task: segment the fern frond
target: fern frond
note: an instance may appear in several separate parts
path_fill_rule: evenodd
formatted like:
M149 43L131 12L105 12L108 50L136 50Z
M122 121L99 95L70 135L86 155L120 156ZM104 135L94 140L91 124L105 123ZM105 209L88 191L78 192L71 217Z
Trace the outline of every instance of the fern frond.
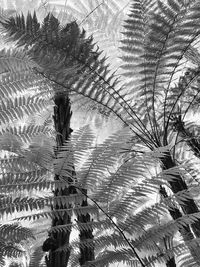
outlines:
M126 71L122 74L129 77L130 75L132 79L131 83L133 84L135 81L138 85L139 79L138 81L139 76L138 76L143 69L143 67L141 68L140 64L142 65L144 59L143 57L145 52L144 49L144 45L145 37L148 31L147 26L149 22L148 13L152 11L153 7L155 1L145 1L138 0L132 1L130 13L125 21L124 28L127 31L123 32L125 38L120 42L124 45L120 48L127 54L121 57L125 63L121 67Z
M71 138L70 142L72 145L73 152L74 158L74 162L76 170L77 171L79 170L88 157L93 148L92 146L94 143L95 136L93 131L92 130L89 126L85 126L81 128L73 133Z
M27 92L28 88L32 88L34 86L36 89L38 85L42 85L44 80L32 70L37 66L23 50L9 49L11 50L1 50L0 53L1 74L0 79L1 79L0 88L1 96L9 99L11 97Z
M0 243L0 248L2 252L3 250L4 254L3 256L6 256L12 258L12 257L17 258L23 256L25 252L16 246L15 247L12 243L8 244L1 242Z
M33 139L33 137L35 137L41 134L43 134L47 136L50 135L51 137L51 131L50 127L46 126L36 125L25 125L23 126L19 125L19 127L14 126L13 128L8 128L6 133L6 129L3 129L2 134L5 134L9 132L11 135L19 137L23 144L27 143L31 143Z
M9 240L10 242L19 243L23 240L32 239L34 239L35 238L31 230L27 228L21 226L17 224L5 224L0 226L0 233L1 239Z
M32 171L30 170L35 171L39 169L37 165L33 163L28 161L24 156L20 155L5 155L4 157L0 158L0 165L2 170L5 171L13 173L23 171L21 172Z
M0 113L1 125L0 129L1 135L0 137L1 149L18 153L22 152L23 142L25 140L30 141L33 131L33 127L29 126L23 128L24 133L23 134L21 126L17 125L17 121L22 121L36 114L40 114L50 103L47 99L48 98L37 94L44 91L44 85L46 90L48 88L44 84L44 79L34 72L33 70L36 65L24 51L14 49L10 50L0 50L0 57L1 72L0 83L0 95L2 96L0 106ZM34 131L38 130L38 134L41 133L47 134L49 132L43 127L36 127ZM33 89L37 95L33 96Z
M124 129L124 130L118 132L112 135L105 140L103 144L100 145L91 151L91 153L88 158L83 167L78 174L78 179L79 183L92 189L94 189L94 185L97 184L95 183L100 184L102 179L105 175L105 173L107 173L113 169L111 168L115 168L117 162L119 162L119 161L122 156L121 151L121 147L131 138L131 134L129 130L128 129ZM97 178L98 176L98 183L95 179L95 177ZM122 133L123 137L121 135ZM114 150L114 155L113 153Z
M0 118L3 122L0 139L1 148L20 154L24 158L11 157L1 159L2 170L0 185L2 193L0 200L1 217L11 215L24 211L28 213L17 216L16 220L35 220L46 217L58 220L67 215L79 218L88 215L98 219L98 207L102 218L96 222L78 222L52 228L53 233L67 233L72 229L87 231L95 230L98 237L81 242L75 240L71 245L74 249L97 246L98 255L95 261L88 263L88 266L100 266L122 261L137 266L138 262L134 249L152 252L141 261L153 266L157 262L164 263L176 254L176 248L164 248L163 243L167 237L173 238L177 231L189 229L186 234L191 233L187 245L193 257L192 245L198 251L197 239L192 240L193 234L198 236L198 224L200 217L192 189L188 189L183 169L170 154L171 146L167 146L169 134L167 130L173 128L171 118L184 103L186 90L194 85L198 89L198 72L191 72L187 84L181 87L181 83L172 88L180 71L179 67L194 41L200 34L199 5L196 1L186 2L174 0L164 1L134 0L130 16L125 25L126 30L123 50L126 54L123 58L127 78L134 71L136 75L134 79L122 86L119 80L110 72L105 59L95 47L91 38L86 38L85 33L80 31L75 21L63 27L52 14L48 14L40 26L35 13L25 19L23 15L1 20L2 27L9 40L14 40L18 46L24 46L28 51L29 58L24 59L22 55L19 71L16 62L21 55L15 55L13 67L9 52L9 60L4 59L6 52L2 52L2 69L10 71L1 75L1 87L3 99L0 108L1 113ZM87 128L82 129L61 147L57 147L56 157L53 156L52 144L48 141L42 145L38 142L43 133L43 142L48 134L48 129L28 126L22 129L16 125L9 129L7 124L42 111L48 103L44 93L44 82L56 96L74 91L100 104L116 114L130 130L125 129L112 136L97 148L93 147L94 138L92 132ZM64 181L58 185L66 190L72 180L74 188L84 188L86 194L75 194L68 196L28 197L23 195L31 189L58 189L57 184L53 182L45 182L48 175L47 169L52 170L53 160L55 174ZM159 195L159 189L162 184L171 186L173 195L156 202L155 197ZM175 207L179 212L178 218L171 220L167 217ZM36 87L39 96L42 90L43 96L36 101L32 93ZM28 86L31 95L24 90L31 73L34 77ZM78 166L84 158L87 162L75 172L74 164ZM87 199L97 205L83 206L82 202ZM22 148L25 141L31 144L25 152ZM63 209L50 210L49 206L57 206ZM190 102L184 110L185 115L191 106ZM155 226L155 222L161 219L165 221ZM137 146L141 149L136 153L132 152ZM69 250L69 246L62 246L62 250ZM13 190L19 180L23 182ZM12 194L8 195L8 189L12 189ZM19 190L23 190L22 195L18 196ZM188 258L188 265L194 260ZM111 219L109 224L104 217ZM140 146L141 140L146 147ZM16 146L11 150L12 142ZM105 232L111 230L110 236ZM127 86L133 87L126 91ZM32 67L32 61L36 62Z
M51 207L49 206L57 205L60 207L67 207L71 206L68 204L73 204L79 206L82 202L84 198L84 196L80 194L74 194L72 195L66 196L46 197L42 198L42 197L35 198L27 197L22 198L19 197L15 198L11 196L7 197L8 196L0 198L0 203L1 215L3 216L10 213L11 214L15 212L15 211L19 212L24 211L28 211L41 210L46 207ZM76 214L77 213L78 214L82 212L81 209L85 210L86 209L88 208L84 207L82 208L77 208ZM82 213L85 214L85 211Z
M133 253L130 249L124 250L126 249L118 249L114 251L112 250L108 250L102 253L98 256L94 262L90 262L89 261L88 266L94 267L95 266L99 266L102 264L106 265L107 264L117 263L121 262L126 263L131 266L136 267L139 265L138 260L134 257Z
M44 191L52 191L56 188L60 190L65 189L66 187L66 182L64 181L49 181L45 179L41 181L38 181L42 177L38 176L35 180L37 181L27 181L26 183L20 183L16 181L14 181L14 183L7 184L6 181L2 182L0 185L0 192L5 193L5 192L26 191L28 192L33 190ZM49 173L45 173L45 176L46 174L49 178L50 174ZM47 171L45 170L44 170L45 172Z
M37 30L37 34L30 33L26 28L31 28L32 23L36 23L36 29L38 24L35 20L35 13L32 18L29 14L25 24L24 18L19 16L6 21L1 21L6 33L14 40L18 39L18 45L22 45L26 42L28 46L33 42L33 46L29 49L29 53L40 66L40 69L37 68L37 72L52 82L56 84L67 92L74 91L98 103L116 114L117 117L127 125L127 120L125 119L123 114L131 118L133 127L131 127L134 132L138 131L146 136L147 139L151 139L151 136L143 123L139 118L134 110L126 99L124 88L121 87L117 88L118 81L112 73L111 75L107 65L106 66L105 58L99 59L99 51L94 49L91 38L85 39L84 34L80 32L76 23L72 23L63 28L59 25L59 22L51 13L45 18L42 26ZM37 35L37 43L35 37Z
M127 29L124 40L125 44L122 48L126 53L124 60L130 77L133 84L134 80L130 74L133 73L132 67L129 63L136 65L136 79L140 80L132 86L132 93L138 94L142 99L137 108L141 116L145 119L148 126L152 130L156 142L159 146L160 135L164 134L164 144L167 144L166 137L166 131L169 125L169 118L172 113L176 111L176 105L182 93L173 91L171 89L176 78L185 54L190 50L191 45L199 35L199 22L197 13L198 3L195 1L185 4L174 0L172 1L158 1L155 7L157 11L153 13L151 8L146 1L134 1L131 12L125 26ZM131 62L136 58L135 64ZM160 111L163 115L161 118ZM133 29L132 32L128 29ZM191 30L193 33L191 36Z
M22 119L26 111L26 115L31 115L35 113L36 112L40 112L41 109L47 106L47 101L45 100L40 99L32 97L17 97L13 100L12 100L1 102L0 117L1 121L6 124L10 122L18 119L18 120Z
M59 232L66 231L72 228L76 230L109 230L113 230L113 224L108 220L103 220L99 221L96 221L98 222L93 221L85 223L81 223L76 221L77 222L69 224L63 225L61 225L53 227L51 229L52 232Z
M71 144L70 142L66 142L62 147L60 147L58 152L54 161L54 166L55 174L59 176L60 177L70 177L73 181L74 177L73 173L74 171L74 158Z
M26 251L25 250L21 244L23 244L23 242L28 242L31 240L35 239L35 237L30 229L20 226L22 225L16 224L5 224L0 226L0 230L1 240L0 245L1 249L0 258L0 265L7 258L19 258L25 255Z
M59 209L51 211L46 211L34 213L33 212L29 215L19 216L18 217L14 219L18 221L29 220L37 220L41 218L49 218L53 219L54 218L58 218L56 219L62 218L63 215L67 213L71 216L72 216L74 212L77 215L85 215L89 214L94 215L98 215L98 211L96 207L97 206L86 206L84 207L79 207L64 209ZM8 208L6 211L7 214L12 214L13 211L15 211L15 205L11 205L12 210L9 209L9 205ZM27 210L26 209L24 206L20 209L23 211ZM16 205L16 208L20 208L19 205ZM39 207L42 209L43 209L43 207ZM37 210L37 207L36 208Z
M27 73L31 71L36 65L35 62L31 61L30 57L28 56L26 52L22 50L12 49L2 49L0 53L0 60L1 78L4 74L15 73Z
M101 250L105 248L105 247L108 248L111 246L114 248L121 247L125 247L126 245L126 241L122 240L118 234L111 234L110 236L108 235L100 236L93 239L87 239L83 242L84 241L80 242L79 240L73 240L70 245L71 245L71 248L75 249L78 245L83 248L89 246L93 247L95 243L95 247L97 250ZM57 250L59 251L65 251L70 250L70 247L69 245L64 245Z

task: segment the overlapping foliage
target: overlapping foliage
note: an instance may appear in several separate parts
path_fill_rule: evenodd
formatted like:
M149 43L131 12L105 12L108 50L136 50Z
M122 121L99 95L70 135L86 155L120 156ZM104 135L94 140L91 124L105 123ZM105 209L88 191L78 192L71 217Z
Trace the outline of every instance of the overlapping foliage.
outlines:
M22 15L6 19L2 17L1 24L8 41L15 41L16 47L23 46L26 52L16 49L1 52L1 81L0 88L2 97L0 115L2 124L0 141L1 149L8 152L2 154L1 163L1 216L19 213L18 219L36 220L46 217L52 218L62 216L64 210L50 211L51 203L67 203L72 206L66 211L76 216L89 213L94 219L89 223L79 223L75 220L68 225L54 227L51 231L66 231L72 228L76 230L92 228L95 238L81 243L79 239L72 240L71 244L58 249L68 250L74 248L70 261L71 266L77 266L79 257L76 247L95 245L96 257L93 262L88 262L87 266L103 266L117 262L123 262L132 266L155 266L159 263L169 266L199 266L199 250L200 226L198 169L199 159L198 125L190 117L198 115L199 83L198 39L200 32L200 11L198 1L169 0L164 1L133 0L129 16L124 25L125 32L122 42L124 76L128 79L122 86L110 72L105 59L99 59L99 52L92 43L92 38L86 38L75 22L62 26L52 14L48 14L41 25L37 20L36 14L28 15L26 19ZM25 123L23 127L18 123L44 111L55 88L67 93L73 91L97 103L116 115L124 123L124 128L109 138L102 144L95 148L93 134L89 128L83 128L77 133L62 147L57 159L54 159L51 123L46 120L39 126L33 117L30 125ZM55 182L48 179L53 172L62 177L69 176L73 165L77 175L74 183L78 193L67 197L51 197L48 190L54 187ZM90 202L88 207L80 207L80 203L87 196ZM37 196L36 191L46 190L47 196ZM66 186L67 181L63 180L56 185ZM27 196L27 192L35 191L34 196ZM1 226L7 228L10 235L12 226ZM88 189L86 196L83 189ZM4 239L6 234L2 231ZM21 215L21 211L27 212Z

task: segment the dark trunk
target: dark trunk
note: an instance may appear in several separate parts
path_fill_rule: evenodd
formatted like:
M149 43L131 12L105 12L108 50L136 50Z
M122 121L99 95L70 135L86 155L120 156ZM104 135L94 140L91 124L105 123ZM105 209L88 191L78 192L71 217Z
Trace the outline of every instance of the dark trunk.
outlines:
M182 236L184 241L186 242L191 240L194 238L193 233L192 233L190 228L189 225L185 225L180 228L179 231ZM172 218L175 220L183 216L179 209L174 207L175 208L170 207L168 210ZM194 249L191 246L190 250L191 254L196 261L196 262L200 263L199 260L199 254L200 252L198 248L198 250ZM167 261L166 266L168 267L172 267L176 266L174 257L173 257ZM164 187L162 186L160 186L160 193L162 197L167 198L168 196L166 191ZM172 247L167 246L166 249L172 249Z
M49 254L46 258L46 263L47 267L66 267L68 264L70 254L70 250L63 250L59 251L55 250L60 247L69 245L69 241L71 229L63 231L51 233L48 239L44 242L43 247L43 251L49 251ZM68 140L70 136L72 131L70 127L70 120L72 115L70 101L68 97L61 95L57 95L55 98L54 117L54 121L55 129L57 134L56 139L57 150L55 152L55 157L59 151L59 147L60 147ZM81 255L79 260L81 265L83 265L88 261L94 260L94 246L80 246L80 251ZM74 186L68 186L72 183L72 179L67 177L68 182L65 189L56 189L54 193L55 196L68 196L71 194L75 194L78 192ZM54 218L52 221L52 227L60 225L71 224L71 216L66 212L58 218ZM92 230L86 230L80 229L80 242L86 241L86 239L93 239ZM79 215L77 219L81 223L85 222L86 223L91 221L89 213L85 215ZM64 209L70 208L70 206L62 205L56 205L52 208L55 210ZM82 202L82 206L88 206L87 199ZM54 179L59 181L59 176L55 175ZM75 176L75 172L72 171L72 176L76 177Z
M187 190L188 188L185 182L181 176L182 175L177 174L173 174L174 178L172 181L169 181L169 184L173 193L175 194L183 190ZM192 214L198 212L199 212L199 210L195 202L191 197L184 201L184 205L183 203L180 203L181 208L184 214ZM171 156L170 153L167 153L164 158L162 158L163 169L166 170L167 170L176 166L176 165ZM198 220L190 225L196 237L200 237L200 220Z
M195 238L191 230L189 225L185 225L180 228L179 231L183 238L183 239L185 242L190 241ZM172 218L175 220L183 216L179 209L174 207L175 208L170 207L169 210L168 210ZM195 248L191 247L189 249L195 261L199 264L200 264L200 250L199 248ZM168 267L172 267L176 266L174 257L173 257L167 261L166 266ZM160 193L162 197L167 198L168 196L166 191L164 187L162 186L160 186ZM166 249L170 249L173 247L166 247Z
M184 240L185 241L192 240L194 237L191 231L189 226L187 225L184 226L179 229L179 231L181 234ZM175 208L170 207L168 210L172 218L175 220L183 216L182 215L182 214L179 209L174 207ZM160 193L162 197L167 198L168 196L166 191L164 187L162 186L160 186Z
M167 261L166 266L169 267L176 267L176 265L174 257L172 258L171 259Z
M54 111L54 122L56 133L57 133L56 138L56 142L57 148L55 152L55 157L59 151L59 147L61 147L69 138L71 133L70 124L71 115L72 115L70 102L68 97L61 95L57 95L54 100L55 104ZM69 230L51 233L49 238L45 241L46 243L48 239L52 244L52 246L48 246L44 249L45 242L43 245L43 250L49 251L48 257L46 257L46 261L47 267L66 267L68 264L70 254L70 250L56 251L56 249L64 245L68 245L71 231L71 228ZM76 193L76 189L72 186L67 186L72 182L71 178L66 178L68 179L68 183L64 189L55 189L54 194L56 196L68 196ZM52 227L60 225L71 224L71 216L66 212L58 218L54 218L52 221ZM70 208L69 206L63 205L55 205L53 208L54 210ZM54 179L59 181L59 176L55 175Z
M79 260L80 266L81 266L85 265L87 261L91 261L94 260L94 244L92 245L91 241L90 243L90 245L86 246L88 245L80 246L80 248L81 256ZM79 238L80 236L80 242L89 241L93 240L93 235L92 230L88 229L86 230L81 228ZM82 223L86 223L91 221L90 215L88 214L84 215L78 215L78 222ZM88 204L87 199L83 201L81 206L88 206ZM87 191L86 189L82 189L82 190L84 193L84 195L87 195Z

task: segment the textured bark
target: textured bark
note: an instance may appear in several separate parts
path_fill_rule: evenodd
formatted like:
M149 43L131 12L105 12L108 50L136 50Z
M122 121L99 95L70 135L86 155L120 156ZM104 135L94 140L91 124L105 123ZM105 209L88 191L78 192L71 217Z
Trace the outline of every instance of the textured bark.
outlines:
M169 181L169 186L170 184L171 189L174 194L179 192L183 190L187 190L188 189L187 185L181 176L177 174L173 174L174 178L172 181ZM199 210L193 198L191 197L184 201L184 204L180 203L181 208L184 214L192 214L198 212L199 212ZM176 165L171 156L168 152L162 160L163 168L165 170L167 170L176 166ZM198 220L190 225L196 237L200 237L200 220Z
M179 229L179 231L182 236L184 240L184 241L188 241L193 239L194 237L191 231L189 226L187 225L184 226ZM175 208L170 207L168 210L172 218L175 220L183 216L182 215L182 214L179 209L174 207ZM165 198L169 197L168 196L166 191L164 187L162 186L160 186L160 194Z
M60 147L69 139L71 132L70 123L71 115L72 115L70 102L68 97L61 95L57 95L54 100L55 104L54 111L54 122L56 133L57 131L56 140L57 149L55 152L55 157L58 152ZM70 254L70 250L56 251L56 249L64 245L68 245L71 231L71 228L70 230L59 232L55 232L50 234L49 241L48 239L45 241L47 246L45 248L43 243L43 250L49 251L49 255L46 258L46 263L47 267L66 267L68 263ZM52 221L52 227L60 225L63 225L71 223L71 217L66 211L63 216L58 218L54 218ZM63 189L57 189L53 192L55 196L68 196L76 193L76 189L72 186L67 186ZM53 210L68 208L70 208L69 206L63 205L62 206L54 205ZM59 176L55 175L54 179L59 181ZM71 178L68 178L68 184L72 183Z
M80 246L80 248L81 256L79 260L80 266L86 265L87 261L91 261L95 259L94 254L94 244L90 243L90 246ZM92 230L88 229L86 230L80 230L80 236L79 234L80 240L80 242L85 242L83 241L90 240L90 242L93 238L93 235ZM79 215L78 218L78 222L81 223L86 223L91 221L90 215L88 214L84 215ZM83 201L81 206L88 206L88 204L87 199ZM84 194L87 195L87 191L86 189L82 189L83 192L84 190Z
M55 129L57 133L56 139L57 149L55 152L55 157L59 149L67 139L68 140L72 131L70 127L70 120L72 115L70 101L68 97L61 95L57 95L55 98L54 119ZM69 245L69 241L71 230L70 228L68 231L62 232L51 233L49 238L44 242L43 247L43 251L49 251L49 254L46 258L46 263L47 267L67 267L70 255L70 250L56 251L56 249L64 245ZM81 255L79 261L81 266L85 264L88 261L94 260L94 247L90 246L80 247L80 253ZM54 193L55 196L68 196L71 194L75 194L78 192L74 186L68 186L72 181L72 179L68 177L68 185L63 189L56 189ZM71 223L71 217L66 211L63 216L52 220L52 226L55 226L69 224ZM80 241L86 241L86 239L93 239L92 230L84 230L80 229ZM86 223L91 221L89 213L85 215L78 215L78 222ZM52 209L61 209L70 208L70 206L62 205L55 205ZM82 201L82 206L88 206L87 200ZM59 176L55 175L54 179L59 181ZM72 171L72 176L76 177L75 176L75 172ZM84 192L87 193L87 191Z
M190 241L195 238L194 237L193 233L194 233L196 237L200 237L200 220L197 220L197 221L191 224L191 226L187 225L179 229L179 231L183 237L184 241ZM174 180L168 182L171 188L171 189L174 194L180 192L178 191L186 190L188 189L187 185L181 176L182 175L174 174ZM184 205L183 203L179 203L184 214L192 214L198 212L199 212L199 210L193 198L191 197L184 201ZM171 156L168 152L162 160L163 167L164 168L162 169L167 170L176 166L176 165ZM195 248L189 247L191 254L197 263L200 264L200 248L198 247L194 249ZM182 214L178 208L173 208L175 209L169 209L169 212L173 219L175 220L183 216L182 215ZM167 193L163 187L161 187L160 193L164 196L162 197L167 197Z
M182 235L183 239L185 242L190 241L194 238L193 234L191 231L190 227L187 224L179 229L180 234ZM172 218L175 220L183 216L179 209L174 207L175 208L170 207L169 210L168 210ZM191 247L190 250L191 254L197 263L200 263L199 255L200 251L200 249L195 249ZM171 259L167 261L166 266L168 267L172 267L176 266L174 257L171 258ZM168 196L166 191L164 187L162 186L160 186L160 193L162 197L167 198ZM172 247L166 247L166 249L172 249Z

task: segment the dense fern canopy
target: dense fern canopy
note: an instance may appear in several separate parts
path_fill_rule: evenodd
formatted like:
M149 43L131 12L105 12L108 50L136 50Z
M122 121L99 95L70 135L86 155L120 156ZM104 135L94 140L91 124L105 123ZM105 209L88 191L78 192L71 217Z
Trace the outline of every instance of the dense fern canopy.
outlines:
M95 247L95 259L87 262L87 266L105 266L119 262L133 266L199 266L200 262L199 252L200 224L199 197L199 121L192 118L197 118L199 114L199 56L198 48L200 29L200 14L199 1L171 0L164 1L132 0L129 14L124 23L124 31L121 46L123 65L121 78L116 78L115 73L111 71L105 57L102 57L97 45L93 43L92 37L88 38L75 21L64 25L51 12L39 23L37 13L7 17L1 14L1 31L6 41L15 48L0 51L0 92L1 96L0 109L0 138L1 158L0 201L2 222L0 229L2 253L0 257L2 267L5 256L18 257L26 253L19 245L24 240L33 240L33 233L25 227L18 224L13 224L13 220L41 222L45 218L60 218L67 213L72 219L68 224L51 227L51 233L87 230L92 230L94 237L83 241L77 237L57 250L71 251L69 266L79 266L80 251L76 248ZM90 105L97 104L96 109L105 115L114 114L122 123L122 129L109 137L101 144L95 144L95 135L89 126L83 127L72 135L55 153L55 137L58 132L53 126L52 120L53 100L60 95L68 95L76 93L87 99L84 103ZM36 240L30 266L34 266L34 261L42 266L41 243ZM63 189L73 185L77 192L67 196L54 196L51 192L59 188ZM92 221L82 222L78 221L79 216L90 214ZM33 228L35 235L42 235L43 230L39 233L37 229ZM52 205L65 207L61 209L51 209ZM8 239L17 244L11 248ZM80 205L88 199L88 206ZM7 215L9 219L9 224L4 223ZM54 175L60 178L56 181L52 179Z

